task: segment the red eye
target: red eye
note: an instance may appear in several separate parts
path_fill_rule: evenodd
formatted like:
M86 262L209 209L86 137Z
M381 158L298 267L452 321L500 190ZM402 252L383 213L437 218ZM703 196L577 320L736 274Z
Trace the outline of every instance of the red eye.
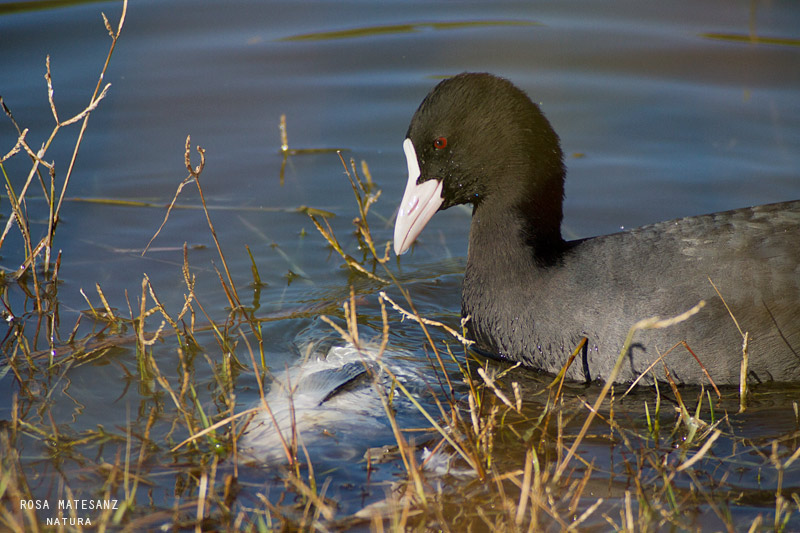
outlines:
M437 137L439 138L435 139L433 144L435 149L439 150L445 148L447 145L447 139L444 137Z

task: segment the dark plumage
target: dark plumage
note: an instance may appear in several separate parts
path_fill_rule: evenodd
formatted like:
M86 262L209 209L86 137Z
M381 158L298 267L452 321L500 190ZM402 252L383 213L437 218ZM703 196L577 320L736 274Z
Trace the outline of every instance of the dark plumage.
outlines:
M743 338L708 278L714 282L740 325L749 335L749 380L754 381L800 381L800 200L662 222L620 233L567 242L560 233L565 172L558 137L538 107L522 91L504 79L487 74L465 73L439 83L423 101L411 122L404 145L409 167L409 180L395 227L395 251L405 252L435 211L466 202L473 205L468 257L462 292L462 314L471 316L467 329L481 350L552 373L559 371L584 335L588 340L585 352L569 369L568 377L578 380L607 380L630 327L643 317L677 315L705 299L707 305L692 318L671 328L638 332L616 381L632 381L676 342L685 340L718 384L738 384ZM707 381L697 361L681 346L663 359L677 382L696 383ZM660 363L644 379L664 379Z

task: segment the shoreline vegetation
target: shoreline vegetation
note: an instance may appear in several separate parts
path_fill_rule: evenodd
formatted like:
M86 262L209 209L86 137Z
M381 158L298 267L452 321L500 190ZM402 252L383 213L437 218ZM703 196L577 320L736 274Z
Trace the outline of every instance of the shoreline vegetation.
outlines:
M355 198L354 233L340 241L328 220L335 214L305 206L287 209L304 212L362 289L350 284L343 305L328 303L266 316L244 304L223 250L226 236L217 234L202 186L206 157L214 157L186 138L184 160L187 171L143 255L168 225L171 211L179 207L202 210L222 268L213 267L226 308L211 308L199 298L186 244L179 273L185 298L181 309L168 309L145 273L123 310L112 308L99 284L80 290L88 306L73 325L62 322L59 304L59 267L70 251L58 249L56 234L64 201L127 202L113 199L70 199L68 188L90 115L102 112L102 102L111 86L102 82L125 23L127 0L116 26L102 16L112 42L95 88L84 111L66 120L58 115L48 57L46 80L55 127L41 149L33 150L5 101L1 107L19 134L14 147L0 147L0 166L4 179L1 250L10 231L21 235L24 260L18 270L1 269L0 296L8 329L0 345L3 355L0 375L16 384L10 419L0 424L0 446L4 451L0 473L0 524L9 530L40 531L54 524L67 531L91 529L132 531L160 528L240 531L369 529L374 531L483 529L507 531L607 529L625 531L720 529L731 531L785 530L800 512L798 461L800 457L800 413L794 400L794 431L762 439L739 437L737 416L777 393L769 387L737 390L676 387L667 376L651 388L580 385L530 373L473 356L459 326L423 317L391 267L390 242L376 242L370 229L371 209L381 194L366 164L338 155ZM395 442L382 450L369 450L362 461L368 474L383 462L392 461L405 472L385 489L386 497L344 514L331 496L331 476L318 470L293 430L281 438L286 465L262 473L280 479L281 494L261 492L244 478L237 456L237 442L258 408L269 409L264 396L271 377L262 329L264 323L319 315L342 340L360 349L366 337L377 337L380 370L392 373L380 360L401 320L415 323L426 341L434 409L424 406L398 379L387 389L371 374ZM75 432L49 413L50 396L58 396L71 368L109 358L119 352L136 357L128 379L150 397L132 423ZM47 163L46 151L57 134L66 127L80 128L70 162ZM237 382L245 375L255 378L263 405L237 411ZM414 404L429 427L403 428L392 405L399 396ZM647 318L632 326L622 355L640 328L668 327L677 320L690 320L697 307L676 318ZM30 229L34 198L46 205L47 232L38 242ZM301 157L305 151L289 148L286 119L281 117L281 182L288 157ZM213 374L213 401L209 401L193 380L202 364ZM31 163L26 179L6 174L6 160L28 157ZM196 187L201 204L180 206L177 201L185 187ZM264 288L253 253L246 248L250 261L251 288ZM450 468L442 474L426 461L437 453L450 457ZM357 308L365 295L380 305L368 318ZM152 498L155 488L171 486L172 502ZM595 460L598 449L611 456L611 462ZM91 502L92 509L55 502ZM169 367L155 352L170 352ZM353 257L354 242L363 256Z

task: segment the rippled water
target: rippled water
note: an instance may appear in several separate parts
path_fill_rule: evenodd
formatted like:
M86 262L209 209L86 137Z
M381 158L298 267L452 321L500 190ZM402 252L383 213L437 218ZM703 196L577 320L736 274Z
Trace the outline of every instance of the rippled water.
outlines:
M441 77L468 70L489 71L509 78L539 103L561 137L568 168L564 231L570 238L595 235L665 219L800 197L800 7L791 2L544 2L440 3L418 2L206 2L138 0L129 6L126 23L104 80L112 86L88 124L55 243L62 252L59 293L62 338L66 339L86 302L81 289L99 306L94 284L100 285L111 306L127 317L129 303L136 308L145 272L167 308L176 314L183 304L182 245L187 242L198 300L214 320L225 320L227 302L214 269L221 267L195 189L188 187L157 239L142 258L142 250L158 228L179 183L186 175L183 150L186 136L206 150L203 190L234 281L244 302L263 322L266 362L276 372L298 361L298 347L332 334L317 314L337 315L353 284L359 297L362 336L380 334L380 310L375 293L383 286L349 273L298 207L307 206L335 213L329 222L351 254L361 257L351 233L357 206L337 155L331 151L309 151L284 158L280 150L279 117L285 113L291 149L342 148L345 157L366 161L383 196L372 208L371 226L377 243L391 239L391 220L406 180L401 144L410 118L422 98ZM121 2L0 3L0 94L34 147L45 141L53 125L44 79L46 54L50 56L55 101L62 117L80 110L87 102L110 44L99 12L118 20ZM135 346L123 343L94 363L71 366L53 379L36 415L74 436L99 425L119 435L143 430L152 407L170 409L157 384L138 381ZM392 265L423 315L457 326L469 220L467 209L452 209L434 218L411 255ZM778 391L733 423L744 438L763 441L798 430L791 404L797 390ZM396 461L366 482L360 462L331 473L341 513L348 514L385 495L380 481L399 480L404 468ZM53 494L59 479L43 442L31 435L23 439L25 464L42 494ZM393 315L389 342L426 362L420 328ZM47 155L62 177L79 129L62 132ZM15 270L25 257L18 231L11 231L0 251L3 270ZM34 235L46 231L47 206L38 185L26 203ZM213 365L201 364L193 378L203 405L214 410ZM169 507L174 484L163 456L158 462L166 475L153 480L153 505ZM255 374L245 368L236 378L238 406L245 408L258 398ZM174 342L168 338L152 347L163 372L176 367ZM30 162L19 156L3 164L12 185L22 187ZM3 418L11 418L11 397L21 389L10 373L0 380ZM257 469L246 473L250 487L243 498L252 501L272 475ZM160 447L186 436L159 422L150 437ZM10 122L0 116L0 155L14 146L17 135ZM223 351L209 332L197 357L220 361ZM8 286L3 299L12 309L30 309L25 293ZM601 444L583 450L603 464L614 464L616 451ZM112 462L116 447L95 444L80 453ZM770 502L735 507L749 522ZM254 288L248 245L265 286ZM401 421L409 427L425 425L421 416L407 413ZM69 477L81 467L67 458L60 467ZM711 511L700 509L698 523L715 524ZM629 415L632 425L642 424L639 402ZM10 211L5 192L0 203L4 226ZM369 444L395 441L389 429ZM751 486L756 468L733 485ZM786 475L796 488L799 478L796 467ZM339 437L348 445L359 436L346 433ZM525 454L512 447L507 453L516 460ZM87 480L85 491L99 488Z

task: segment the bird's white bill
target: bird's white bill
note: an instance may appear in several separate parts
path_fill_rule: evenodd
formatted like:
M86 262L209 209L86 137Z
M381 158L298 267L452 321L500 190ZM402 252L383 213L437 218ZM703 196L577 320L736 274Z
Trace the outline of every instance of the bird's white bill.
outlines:
M419 164L413 144L408 137L403 143L403 149L406 156L408 169L408 179L404 194L397 215L394 233L394 249L397 255L405 254L427 223L440 207L443 201L441 196L442 182L436 179L431 179L420 184L416 183L420 175Z

